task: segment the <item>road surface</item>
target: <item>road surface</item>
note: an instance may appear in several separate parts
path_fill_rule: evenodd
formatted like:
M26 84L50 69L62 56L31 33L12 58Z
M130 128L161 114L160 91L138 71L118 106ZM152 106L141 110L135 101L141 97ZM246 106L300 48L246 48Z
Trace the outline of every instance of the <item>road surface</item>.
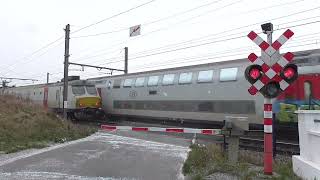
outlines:
M0 162L0 180L23 179L29 180L48 179L61 179L73 180L77 179L90 180L112 180L116 179L127 180L154 180L185 179L181 172L183 164L189 151L190 139L176 137L142 132L132 132L99 132L86 138L59 145L58 145L10 158Z

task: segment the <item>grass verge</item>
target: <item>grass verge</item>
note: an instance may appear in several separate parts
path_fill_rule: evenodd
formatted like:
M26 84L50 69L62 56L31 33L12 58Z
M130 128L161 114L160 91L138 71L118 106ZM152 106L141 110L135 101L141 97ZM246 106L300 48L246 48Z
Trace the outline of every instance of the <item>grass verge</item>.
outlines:
M293 173L291 159L282 157L282 158L275 161L274 168L275 176L263 176L263 167L262 154L257 153L248 151L243 151L240 153L239 162L235 164L230 164L227 159L226 154L222 151L220 147L216 145L200 146L196 145L192 145L187 159L184 164L183 169L183 174L187 175L193 179L199 180L208 178L209 175L219 174L223 174L225 178L231 178L247 180L263 179L286 180L299 180L299 178Z
M0 95L0 151L3 153L10 153L29 148L42 148L47 146L52 143L56 143L83 138L93 133L98 129L82 125L75 125L68 121L63 120L59 118L53 113L45 111L42 107L34 104L30 101L17 98L13 96L5 95Z

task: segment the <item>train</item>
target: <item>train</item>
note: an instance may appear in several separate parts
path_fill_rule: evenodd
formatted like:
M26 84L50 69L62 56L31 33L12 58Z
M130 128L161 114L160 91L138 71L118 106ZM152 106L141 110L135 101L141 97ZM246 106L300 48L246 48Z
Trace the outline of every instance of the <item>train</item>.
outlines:
M65 103L67 115L67 117L73 120L85 120L97 118L104 118L105 115L102 109L102 102L94 83L86 80L80 80L79 77L71 76L68 83L68 96L67 103ZM36 104L41 105L45 108L53 111L59 113L63 113L63 78L62 81L54 83L32 85L6 88L4 93L14 95L20 98L32 100Z
M216 125L221 126L226 116L248 117L251 129L263 129L263 95L251 96L248 92L249 84L244 76L245 69L251 63L246 59L232 60L172 68L126 74L93 78L85 80L77 79L69 82L68 91L68 116L77 119L84 119L100 117L112 119L151 120L157 122L175 122L187 124L199 125L206 128L210 128ZM273 100L273 109L276 121L284 125L297 125L297 116L293 113L299 109L320 109L320 49L294 52L295 57L292 62L298 66L299 78L279 96ZM63 100L62 98L63 82L7 88L5 93L10 93L33 101L57 112L61 112Z
M221 125L226 116L232 116L247 117L249 121L251 129L259 129L263 128L263 103L264 99L262 95L251 96L248 92L250 85L244 77L244 73L247 66L250 65L248 59L239 59L233 60L165 69L164 69L88 79L95 82L103 103L102 108L111 118L115 118L139 120L152 120L160 122L178 122L185 123L202 124L206 127L211 127L214 125ZM273 99L273 112L275 112L277 122L284 125L291 124L296 124L297 118L293 111L300 109L320 109L320 48L311 50L294 52L295 57L292 62L298 66L298 71L299 75L298 79L277 98ZM311 95L306 97L306 91L310 91Z

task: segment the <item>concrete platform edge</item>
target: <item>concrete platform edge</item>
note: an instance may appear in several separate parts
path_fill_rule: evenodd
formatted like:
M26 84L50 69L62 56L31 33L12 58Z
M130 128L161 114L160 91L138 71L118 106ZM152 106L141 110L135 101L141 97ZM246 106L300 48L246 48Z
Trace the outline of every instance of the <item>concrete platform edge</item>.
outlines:
M304 159L300 156L297 155L293 156L292 155L293 170L296 175L304 179L309 180L320 180L320 166Z

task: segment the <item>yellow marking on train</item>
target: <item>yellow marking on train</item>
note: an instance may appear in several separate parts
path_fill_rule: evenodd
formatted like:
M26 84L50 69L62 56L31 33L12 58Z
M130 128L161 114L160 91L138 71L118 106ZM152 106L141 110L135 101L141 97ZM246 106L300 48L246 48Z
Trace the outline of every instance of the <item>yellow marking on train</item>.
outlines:
M97 108L101 107L101 98L99 97L80 97L82 98L77 98L76 103L76 107L79 108L86 108L88 107L93 108Z

